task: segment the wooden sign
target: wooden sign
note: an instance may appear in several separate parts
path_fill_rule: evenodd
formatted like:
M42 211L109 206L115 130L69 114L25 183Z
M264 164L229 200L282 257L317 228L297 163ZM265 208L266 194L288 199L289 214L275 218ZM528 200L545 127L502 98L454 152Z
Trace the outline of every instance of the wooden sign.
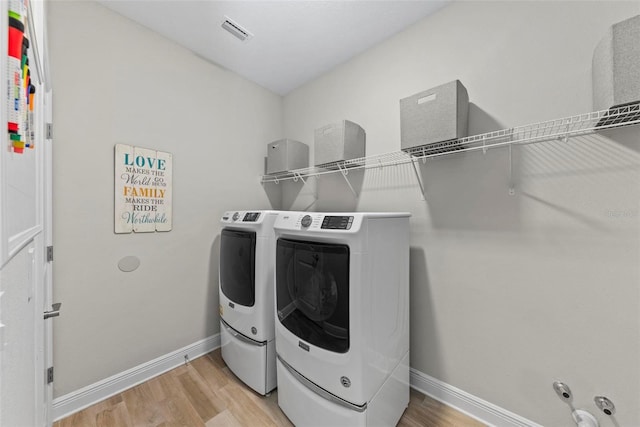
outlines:
M115 208L114 212L115 222L115 233L170 231L172 227L172 155L169 153L121 144L115 144Z

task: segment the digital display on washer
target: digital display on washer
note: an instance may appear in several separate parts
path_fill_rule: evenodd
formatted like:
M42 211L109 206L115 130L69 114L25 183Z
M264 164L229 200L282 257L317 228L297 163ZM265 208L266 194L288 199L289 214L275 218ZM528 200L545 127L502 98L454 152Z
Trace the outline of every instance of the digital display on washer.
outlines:
M325 216L321 225L321 229L340 229L349 230L353 222L354 216Z
M243 220L243 222L256 222L260 214L259 212L248 212L244 215Z

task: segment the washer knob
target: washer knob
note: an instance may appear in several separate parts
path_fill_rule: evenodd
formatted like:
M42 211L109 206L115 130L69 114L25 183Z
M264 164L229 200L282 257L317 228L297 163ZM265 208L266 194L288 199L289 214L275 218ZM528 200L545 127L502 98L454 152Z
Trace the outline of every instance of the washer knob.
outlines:
M302 218L301 223L301 225L304 227L308 227L311 225L312 221L312 217L310 215L306 215Z
M239 213L237 212L235 212L232 217L233 222L234 221L237 221L239 217Z

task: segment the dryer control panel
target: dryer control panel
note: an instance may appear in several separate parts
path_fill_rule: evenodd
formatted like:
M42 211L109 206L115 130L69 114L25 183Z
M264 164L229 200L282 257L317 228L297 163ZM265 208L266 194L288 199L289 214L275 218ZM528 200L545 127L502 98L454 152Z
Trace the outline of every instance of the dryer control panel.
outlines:
M242 220L244 222L256 222L260 214L259 212L246 212Z
M222 218L222 222L232 222L230 223L239 222L258 222L260 217L261 212L256 212L232 211L230 212L225 212Z
M331 229L336 230L340 229L345 230L349 230L353 224L354 216L324 216L322 224L320 229Z

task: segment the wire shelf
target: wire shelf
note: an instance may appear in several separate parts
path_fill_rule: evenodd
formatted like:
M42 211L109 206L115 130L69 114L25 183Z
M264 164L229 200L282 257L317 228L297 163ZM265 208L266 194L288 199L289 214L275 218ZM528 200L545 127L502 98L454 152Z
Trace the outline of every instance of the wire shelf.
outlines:
M262 183L304 179L311 176L317 176L339 172L346 176L351 169L367 169L406 164L419 159L425 159L439 157L459 153L515 145L523 145L553 140L565 141L570 137L590 134L596 131L640 124L640 102L636 102L606 110L590 113L490 132L454 140L414 147L402 151L370 156L319 166L300 169L262 176Z

